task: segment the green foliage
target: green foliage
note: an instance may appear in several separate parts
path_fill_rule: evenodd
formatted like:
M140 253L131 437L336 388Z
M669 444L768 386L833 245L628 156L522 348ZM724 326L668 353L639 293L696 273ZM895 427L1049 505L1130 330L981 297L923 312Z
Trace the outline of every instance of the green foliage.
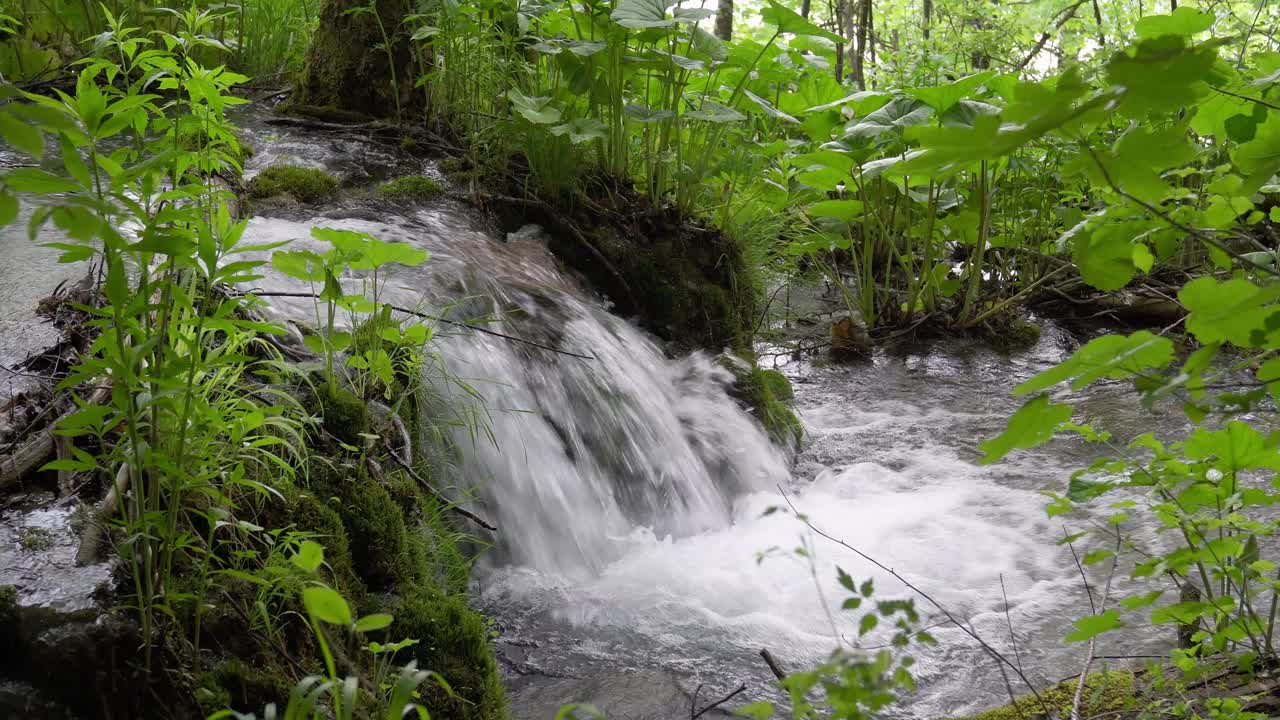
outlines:
M789 405L794 396L790 381L779 371L754 367L739 380L739 392L774 441L783 447L798 448L804 436L803 426Z
M406 176L383 183L377 188L378 197L397 202L408 203L422 202L434 199L442 194L444 189L438 180L425 176Z
M1082 696L1081 717L1095 717L1106 714L1138 709L1134 685L1135 679L1132 672L1124 670L1112 670L1089 674ZM1070 717L1078 682L1072 678L1039 691L1040 700L1030 695L1017 698L1014 703L978 714L966 720L1021 720L1025 718L1040 717L1043 712L1041 701L1064 717Z
M287 193L302 202L310 204L319 204L331 198L337 190L338 180L324 170L285 164L268 166L250 181L248 188L249 196L255 198L266 198Z

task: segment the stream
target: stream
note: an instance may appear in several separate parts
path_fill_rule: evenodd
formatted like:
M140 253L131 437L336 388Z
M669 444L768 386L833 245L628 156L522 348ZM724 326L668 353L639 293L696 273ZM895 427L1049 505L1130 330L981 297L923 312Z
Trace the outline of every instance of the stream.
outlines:
M1047 519L1041 489L1063 490L1071 472L1093 458L1092 448L1062 439L992 466L978 465L977 443L999 432L1018 403L1010 388L1069 354L1079 341L1048 322L1037 346L1009 356L962 340L882 351L863 364L829 365L779 356L775 365L792 379L807 438L794 458L771 445L754 419L726 394L732 375L704 353L670 359L661 344L609 308L555 262L536 227L499 238L469 208L445 202L415 209L389 207L357 194L321 210L282 205L250 220L245 243L290 240L319 247L307 234L316 225L357 229L431 250L427 265L390 271L382 300L463 321L489 317L492 329L595 358L583 360L441 323L435 329L444 369L429 374L439 413L471 419L453 431L458 453L449 479L478 496L474 505L500 528L495 544L480 560L473 577L475 604L492 618L515 717L549 719L567 702L591 702L612 718L682 718L699 686L700 707L744 684L749 688L729 705L780 698L758 650L768 648L786 669L803 669L827 658L839 635L868 647L887 641L881 630L857 640L857 614L838 611L846 595L835 579L838 565L859 581L873 579L878 599L909 598L902 584L835 543L817 537L788 512L771 512L790 501L818 527L882 562L922 588L1004 654L1016 655L1033 683L1053 682L1079 672L1085 650L1061 643L1073 620L1089 611L1080 576L1062 537L1064 519ZM1007 701L1004 681L994 660L956 627L932 627L938 643L915 651L920 690L890 711L897 718L960 716ZM351 184L407 173L436 173L431 163L383 146L318 131L268 125L263 109L251 109L240 120L257 151L245 174L282 161L327 168ZM48 336L32 314L34 301L77 272L56 264L56 254L33 246L20 222L0 230L0 360L11 365ZM1142 410L1125 386L1103 384L1073 397L1078 417L1102 424L1123 441L1147 428L1170 434L1183 428L1180 412ZM59 553L19 562L12 537L22 525L50 522L34 512L8 513L0 525L0 582L34 587L43 572L69 569ZM1172 635L1136 628L1105 637L1098 654L1163 653ZM310 301L279 299L271 307L280 318L315 322ZM269 272L257 285L267 290L298 290L294 282ZM925 626L937 624L941 615L917 598ZM1086 517L1065 518L1069 533L1085 529ZM24 590L27 603L47 601Z

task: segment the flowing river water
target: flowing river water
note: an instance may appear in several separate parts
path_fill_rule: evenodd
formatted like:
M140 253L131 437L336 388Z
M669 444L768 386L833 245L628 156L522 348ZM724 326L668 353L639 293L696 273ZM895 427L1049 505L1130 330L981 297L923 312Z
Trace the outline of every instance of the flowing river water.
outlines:
M788 670L823 661L840 637L857 642L857 616L837 609L847 594L835 580L838 565L859 581L873 578L878 599L911 597L901 583L851 552L808 531L785 507L788 499L818 527L863 551L919 586L1000 651L1016 658L1038 686L1079 672L1084 650L1060 641L1089 606L1071 552L1061 544L1065 521L1046 517L1041 489L1063 490L1070 472L1092 459L1092 449L1065 439L994 466L978 465L977 443L997 433L1017 404L1009 389L1070 353L1078 340L1049 324L1037 346L1010 356L959 340L879 352L868 362L837 366L781 357L776 365L792 379L807 440L794 457L770 444L760 426L726 393L732 376L706 354L670 358L658 342L618 316L554 261L534 228L501 238L464 208L445 202L410 210L350 197L322 210L283 206L251 218L244 241L310 244L310 226L355 228L431 250L426 266L391 270L382 299L463 320L492 315L489 328L595 358L584 360L441 324L436 346L452 377L432 376L442 412L473 418L455 431L459 454L451 481L476 493L475 508L500 528L474 574L474 602L495 621L497 650L510 680L513 713L520 718L550 718L568 702L591 702L615 719L684 717L696 687L704 704L745 683L749 688L730 705L779 697L758 651L767 647ZM938 625L936 646L915 650L920 690L890 712L899 717L925 718L963 715L1005 701L1005 682L995 661L955 626ZM258 150L246 173L283 161L325 167L352 181L432 170L431 164L348 136L266 125L259 110L244 117L247 138ZM0 230L0 359L10 364L47 335L32 318L33 301L70 273L14 225ZM1077 417L1103 424L1123 440L1143 430L1181 431L1180 415L1143 410L1122 385L1103 385L1074 397ZM1170 638L1139 627L1101 643L1099 654L1130 655L1164 651ZM19 567L9 547L0 550L0 582L25 581L56 567ZM279 299L272 306L281 317L305 321L315 317L310 301ZM297 290L287 279L267 273L262 289ZM0 533L45 519L10 515ZM939 623L935 609L916 597L925 625ZM1066 531L1084 530L1088 517L1065 520ZM886 640L875 631L859 642L870 647Z

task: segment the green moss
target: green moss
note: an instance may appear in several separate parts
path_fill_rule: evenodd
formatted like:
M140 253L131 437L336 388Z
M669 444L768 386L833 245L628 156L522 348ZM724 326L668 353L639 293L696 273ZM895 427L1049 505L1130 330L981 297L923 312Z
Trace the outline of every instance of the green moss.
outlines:
M1112 714L1128 708L1135 698L1134 675L1124 669L1089 674L1082 697L1081 717L1096 717ZM1028 695L1019 698L1013 703L980 713L965 720L1042 720L1045 716L1040 700L1033 696ZM1064 718L1070 716L1078 681L1071 679L1040 691L1040 697L1048 708Z
M330 507L336 511L345 530L351 562L357 574L371 590L386 590L398 583L410 584L418 578L418 570L411 561L403 512L382 484L362 473L345 475L339 469L331 472L312 472L312 485L315 492L324 494Z
M294 502L291 514L291 522L300 530L314 533L319 537L315 540L325 547L325 563L328 569L329 579L333 587L349 598L358 599L364 594L364 585L355 571L346 528L340 514L327 504L328 496L321 497L311 494L301 494Z
M803 426L789 404L795 397L790 381L780 371L768 370L753 366L750 371L744 374L737 370L739 381L736 389L739 398L750 407L775 443L797 449L804 436Z
M336 109L378 117L394 116L399 101L407 101L404 111L413 109L412 104L421 100L422 93L408 92L402 83L416 76L416 64L408 34L396 32L415 5L407 0L379 0L371 5L377 14L351 12L354 8L370 5L360 0L326 0L322 5L302 75L291 99L293 108L310 106ZM391 32L390 60L383 49L372 50L385 40L379 25ZM402 86L392 85L393 66Z
M47 550L53 546L53 534L49 529L40 527L22 527L18 532L18 539L20 547L24 550L30 552L35 552Z
M322 382L318 389L316 410L321 417L324 429L344 443L357 447L362 446L364 441L360 434L369 432L370 421L366 403L351 391Z
M415 175L397 178L381 184L377 189L377 193L382 199L398 202L407 203L428 201L441 195L445 190L437 180L426 176Z
M420 643L397 653L397 665L416 659L419 667L437 672L448 682L457 697L452 697L437 685L423 688L434 718L446 720L500 720L508 716L504 691L489 640L489 631L482 617L468 607L462 597L443 595L431 589L417 589L405 597L393 611L395 621L389 630L394 639L415 638Z
M338 186L338 180L323 170L292 165L283 164L269 166L250 181L248 191L252 198L266 198L281 194L289 194L303 202L314 204L322 202L332 197Z
M211 671L202 674L199 680L200 689L196 696L206 713L225 709L229 707L244 712L258 711L271 702L282 708L291 694L292 684L284 673L259 663L252 665L235 658L221 662Z
M362 123L371 120L371 116L366 113L338 108L331 105L327 106L312 105L289 102L278 107L278 112L285 114L308 118L325 122L344 124Z

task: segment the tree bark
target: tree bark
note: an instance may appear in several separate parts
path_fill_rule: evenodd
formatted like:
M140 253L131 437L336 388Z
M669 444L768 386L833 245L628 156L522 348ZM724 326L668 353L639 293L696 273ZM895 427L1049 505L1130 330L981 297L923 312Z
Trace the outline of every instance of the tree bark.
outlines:
M859 19L857 25L856 42L852 64L852 77L859 90L864 90L866 86L865 81L865 60L871 20L871 0L860 0L859 7Z
M806 19L809 19L811 11L811 0L802 0L800 12L801 16Z
M360 0L326 0L308 52L306 65L291 102L301 105L331 108L362 113L374 117L394 116L397 108L397 97L405 104L420 95L411 91L416 77L411 44L402 29L403 18L413 10L409 0L372 0L379 18L366 14L348 14L352 9L365 3ZM376 47L384 42L378 19L391 40L390 63L386 50ZM397 87L392 87L393 66Z
M923 0L922 4L923 26L923 37L926 41L930 39L931 25L933 10L933 0Z
M732 39L733 17L733 0L719 0L717 11L715 26L715 33L718 38L724 41L729 41Z

